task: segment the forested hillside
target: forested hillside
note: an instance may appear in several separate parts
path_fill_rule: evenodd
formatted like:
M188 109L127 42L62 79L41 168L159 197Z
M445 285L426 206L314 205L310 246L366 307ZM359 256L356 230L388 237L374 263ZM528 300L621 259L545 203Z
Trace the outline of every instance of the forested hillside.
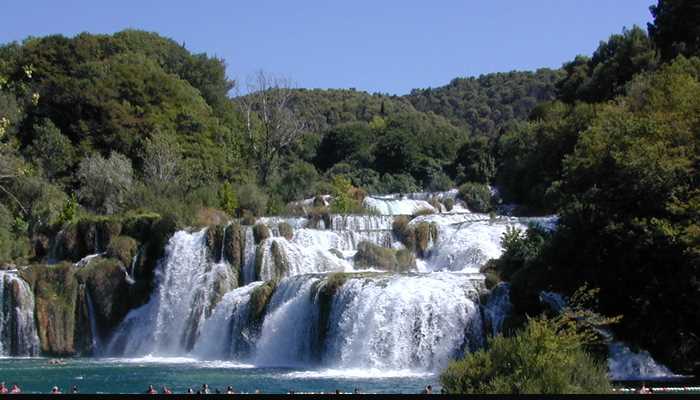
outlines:
M525 120L538 103L554 100L556 96L555 84L562 78L562 70L541 69L534 72L514 72L488 74L473 78L456 78L444 87L413 90L406 98L419 110L426 112L430 111L448 118L454 125L467 125L473 133L494 137L512 122Z

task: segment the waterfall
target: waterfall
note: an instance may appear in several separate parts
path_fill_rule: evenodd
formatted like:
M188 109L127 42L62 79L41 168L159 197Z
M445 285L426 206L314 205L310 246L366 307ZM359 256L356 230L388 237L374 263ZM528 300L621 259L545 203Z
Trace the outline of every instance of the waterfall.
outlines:
M258 219L256 223L266 225L274 235L255 245L252 225L244 227L241 273L242 288L230 281L238 281L223 257L227 233L224 227L220 257L210 255L206 245L206 230L195 232L178 231L170 239L155 271L154 292L146 304L130 312L102 349L104 354L123 355L191 356L201 359L232 359L261 366L278 367L321 366L336 368L437 371L445 367L448 360L483 346L486 334L498 332L509 309L508 285L494 288L487 304L479 305L484 278L477 269L489 259L501 255L500 238L510 225L525 229L519 219L470 213L466 209L418 216L409 221L411 226L425 222L436 226L438 238L431 240L420 264L419 273L402 274L355 270L352 259L360 242L367 241L386 248L404 248L394 241L392 225L396 214L411 214L421 209L435 209L427 200L455 198L454 191L366 197L365 206L377 209L381 215L331 215L321 229L310 229L306 218L267 217ZM294 233L290 240L279 235L279 227L283 222L292 226ZM138 253L132 261L131 276L138 261Z
M499 218L492 220L488 215L480 214L435 214L415 218L409 223L413 225L423 222L436 224L438 230L437 241L432 244L429 257L425 260L424 267L428 272L445 270L471 272L475 272L490 259L498 258L502 253L501 238L509 226L524 230L528 229L516 219Z
M483 339L476 287L467 276L447 273L435 273L427 275L389 276L371 279L354 279L346 282L333 300L328 337L328 347L323 358L327 364L345 368L374 368L438 370L445 367L450 358L459 356L463 349L474 349L482 345Z
M411 215L423 210L427 210L434 213L438 211L431 204L424 200L400 199L382 198L377 196L373 197L368 196L363 200L363 205L366 209L373 210L382 215Z
M493 337L502 332L503 323L505 319L510 313L512 309L512 305L510 299L510 283L501 282L492 289L489 295L487 302L483 306L484 316L488 327L490 327L490 333Z
M154 353L165 355L177 355L187 351L192 347L200 331L201 324L211 313L217 287L234 287L235 278L226 264L222 263L211 264L208 259L205 237L206 229L195 233L177 231L167 244L165 257L160 261L156 271L157 289L147 304L130 312L112 337L108 349L109 354L119 354L140 355Z
M331 252L328 248L321 246L303 246L280 237L267 238L260 245L262 249L262 256L260 274L261 280L268 280L297 275L333 271L347 271L352 270L352 265Z
M249 226L245 228L243 264L242 273L243 271L243 280L244 284L248 284L256 280L255 263L256 265L256 249L254 240L253 227Z
M312 300L312 289L319 278L298 276L284 280L276 290L270 302L269 309L261 329L261 335L256 344L255 364L266 366L304 366L310 362L314 350L312 333L318 320L318 312Z
M251 293L263 282L254 282L246 286L235 289L225 295L216 307L211 317L207 319L202 328L202 333L195 344L192 354L204 359L219 359L242 358L248 355L253 344L254 338L254 333L249 323L249 304Z
M95 315L94 307L91 296L90 291L85 288L83 288L87 305L89 322L90 326L91 340L91 349L93 355L99 355L101 350L101 343L97 326Z
M36 356L39 352L39 342L34 315L34 296L29 284L19 277L15 271L0 271L0 356Z
M666 367L656 362L647 351L642 350L638 352L634 352L622 342L613 342L608 345L609 354L608 363L609 377L614 380L646 380L675 378L680 377L672 372Z

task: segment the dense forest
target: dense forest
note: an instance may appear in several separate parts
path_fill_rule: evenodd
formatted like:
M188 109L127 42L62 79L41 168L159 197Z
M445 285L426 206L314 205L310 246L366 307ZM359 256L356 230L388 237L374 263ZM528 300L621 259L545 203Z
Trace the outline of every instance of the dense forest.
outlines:
M557 70L487 74L476 78L457 78L444 87L414 90L406 97L346 90L297 90L288 80L261 72L249 81L247 95L232 96L233 88L245 85L228 79L224 60L190 52L181 44L153 33L129 29L112 35L46 36L0 46L0 261L28 262L46 257L49 239L67 223L98 216L168 215L178 226L205 225L214 217L294 213L288 202L327 193L356 199L364 194L460 188L463 197L478 200L478 211L489 211L499 202L517 204L517 214L557 213L561 218L555 234L534 229L506 237L504 257L487 265L490 275L512 282L516 308L522 316L538 313L536 295L543 288L571 294L583 281L598 289L601 313L624 316L615 329L622 338L650 350L652 354L681 372L697 368L700 357L700 190L697 185L700 136L700 7L691 0L662 0L650 9L655 20L645 29L634 26L601 42L593 55L576 57ZM491 199L485 184L498 188L500 199ZM356 211L349 203L336 211Z

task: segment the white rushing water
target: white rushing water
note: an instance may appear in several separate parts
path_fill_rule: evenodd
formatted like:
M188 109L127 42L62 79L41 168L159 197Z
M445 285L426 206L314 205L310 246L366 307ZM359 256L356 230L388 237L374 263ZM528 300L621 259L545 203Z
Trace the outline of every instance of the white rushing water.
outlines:
M436 370L446 366L449 359L459 355L464 348L474 348L482 343L481 321L476 297L476 288L467 276L444 273L437 273L428 275L397 275L372 279L354 279L347 282L333 300L328 336L328 346L323 358L326 364L344 368L372 368Z
M34 315L34 297L29 284L19 277L15 271L0 271L0 356L37 356L39 351L39 342Z
M649 380L676 378L680 375L675 375L670 369L656 362L648 352L644 350L633 352L628 346L621 342L614 341L609 344L608 348L609 354L608 363L609 377L614 380Z
M526 226L511 218L499 218L493 219L489 216L484 214L433 214L414 218L409 224L414 226L422 222L435 224L438 232L437 239L430 248L429 255L421 265L424 272L447 270L452 271L477 272L490 259L498 258L502 254L501 237L509 227L525 230Z
M508 310L508 291L497 289L483 309L478 300L484 278L477 269L489 259L501 255L500 237L509 226L526 229L518 219L469 213L459 201L450 213L437 202L456 198L457 191L367 197L364 204L380 215L330 215L330 221L312 229L308 219L295 217L260 217L255 223L267 225L272 236L255 245L252 226L243 227L241 282L245 286L237 288L236 277L223 259L212 261L205 244L205 230L193 233L179 231L172 237L157 268L154 294L147 304L130 312L108 343L106 354L155 357L170 356L210 360L230 360L248 365L279 367L323 367L330 371L436 371L445 367L449 359L482 346L486 335L498 332ZM366 241L385 248L404 249L392 229L396 215L410 215L423 209L434 213L412 218L409 228L421 223L434 224L438 235L418 262L420 274L407 274L364 272L359 275L352 260L360 243ZM279 226L288 223L294 231L290 239L281 236ZM336 272L349 273L332 281L329 274ZM273 281L277 284L262 286L262 281ZM251 313L252 304L256 304L256 314Z
M108 354L120 353L131 355L157 354L166 355L178 355L189 350L194 343L199 333L201 325L212 310L212 301L215 297L215 287L234 287L236 278L226 263L213 263L209 262L205 240L205 230L194 233L180 231L175 233L168 243L165 256L156 271L157 288L149 302L143 306L130 312L109 343Z
M243 357L247 355L254 341L254 334L249 323L249 304L251 293L263 282L255 282L246 286L232 290L224 296L215 309L211 317L203 324L201 336L197 340L192 353L200 358L217 360Z

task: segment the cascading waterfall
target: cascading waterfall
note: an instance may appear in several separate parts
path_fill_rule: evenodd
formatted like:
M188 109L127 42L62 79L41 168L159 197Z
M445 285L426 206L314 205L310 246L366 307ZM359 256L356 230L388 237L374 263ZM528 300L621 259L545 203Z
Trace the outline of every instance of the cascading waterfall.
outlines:
M34 316L34 297L29 284L19 277L15 271L0 271L0 356L36 356L39 351L39 341Z
M275 237L264 240L260 245L263 249L260 264L260 279L268 280L297 275L333 271L351 271L352 267L350 263L334 254L327 248L319 246L306 246L291 242L281 237Z
M244 246L243 265L242 272L244 284L248 284L256 280L255 266L256 248L255 246L253 228L249 226L245 228Z
M466 349L474 349L482 344L481 319L478 308L477 287L468 276L445 273L436 273L428 275L394 275L372 279L353 279L344 284L333 300L328 335L328 346L324 356L325 363L335 367L352 368L375 367L379 368L436 370L445 366L450 358L457 356Z
M248 355L254 342L255 333L250 323L249 309L251 293L263 283L261 282L254 282L246 286L235 289L225 295L216 307L211 317L206 320L202 328L202 333L195 344L192 354L204 359L218 359L243 358Z
M492 218L488 215L482 214L433 214L414 218L409 224L414 226L423 222L435 224L438 230L437 241L432 244L429 255L425 261L424 266L425 272L447 270L454 271L475 272L490 259L500 257L502 250L500 242L502 236L509 226L523 230L528 228L515 219L503 218Z
M260 338L256 341L256 350L254 360L257 365L270 366L283 366L287 367L308 365L314 350L312 334L318 319L318 309L313 304L312 291L319 278L299 276L286 279L281 282L270 301L269 310L262 325Z
M503 322L510 313L512 309L512 305L510 299L510 283L501 282L492 289L489 295L487 302L483 306L484 316L492 336L495 336L502 331Z
M380 368L386 370L413 369L432 372L444 367L449 359L483 346L486 336L499 330L509 305L507 286L501 293L497 287L487 305L478 305L484 278L477 270L487 259L501 255L500 237L509 225L525 229L517 218L493 218L487 215L470 213L459 204L449 214L440 206L442 212L413 218L410 225L425 222L436 225L438 234L419 264L420 273L402 274L357 270L352 262L359 243L365 241L387 248L404 248L393 234L394 215L402 215L425 209L437 210L428 201L455 198L456 190L433 194L423 193L367 197L364 204L382 215L334 215L318 229L311 229L307 218L265 217L255 222L268 226L272 236L255 245L252 225L243 228L240 272L242 287L219 283L237 279L223 257L212 261L206 246L205 232L176 232L170 240L156 270L155 292L147 304L129 313L106 346L108 355L192 356L201 359L232 359L261 366L293 367L322 365L331 368ZM291 239L280 236L280 223L288 224L294 229ZM223 256L227 238L225 227L220 249Z
M97 322L95 316L94 306L92 300L90 292L85 287L83 283L83 288L87 305L89 322L90 327L91 341L91 348L93 355L99 355L101 351L102 347L97 326Z
M136 355L145 354L177 355L188 351L194 343L199 333L202 323L212 310L212 301L215 296L214 288L224 286L235 287L236 278L225 263L213 263L209 262L205 240L205 230L194 233L180 231L175 233L166 247L166 255L156 270L157 289L149 302L143 306L130 312L113 336L108 347L108 353Z

